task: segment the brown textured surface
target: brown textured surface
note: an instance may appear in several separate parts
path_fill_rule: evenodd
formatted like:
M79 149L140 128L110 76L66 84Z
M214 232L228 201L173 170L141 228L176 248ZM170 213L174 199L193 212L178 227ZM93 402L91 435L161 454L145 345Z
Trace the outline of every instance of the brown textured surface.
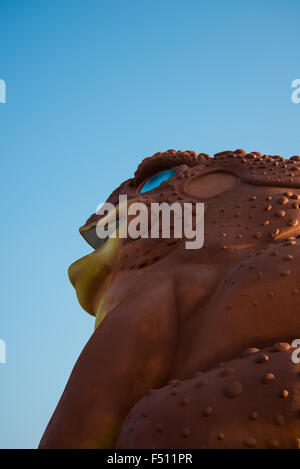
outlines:
M165 152L159 152L152 156L144 159L135 172L134 178L123 182L110 196L107 201L114 204L117 203L119 194L127 194L128 198L136 197L138 186L154 174L165 169L181 167L184 171L179 171L180 177L189 175L189 168L197 167L201 173L208 173L213 170L230 170L233 174L237 174L244 181L256 185L267 185L283 187L291 187L300 188L300 176L299 172L300 168L300 156L293 156L289 160L277 155L262 155L258 152L247 153L243 150L239 149L234 151L227 151L218 153L212 158L208 155L204 153L197 154L195 151L183 151L169 150ZM100 218L97 214L92 214L87 221L86 224ZM167 182L159 189L167 190Z
M296 366L292 364L290 350L275 352L271 347L244 357L240 356L207 372L186 380L172 382L158 390L150 392L131 409L122 427L117 444L117 448L263 448L298 448L300 393L300 381L299 377L300 365Z
M299 210L300 196L300 157L285 158L240 150L223 152L210 159L209 155L171 150L145 159L138 168L133 179L126 181L107 199L116 205L119 194L127 194L129 199L150 202L205 202L205 243L201 250L187 250L183 239L122 239L112 270L108 270L104 284L98 285L94 277L85 286L91 300L87 312L95 314L94 304L104 295L107 314L79 357L62 397L41 442L41 447L115 447L119 430L118 446L125 448L187 448L196 447L295 448L300 437L299 369L292 364L287 346L274 346L278 353L269 349L278 342L289 342L300 337L300 238ZM207 197L199 196L198 188L202 177L224 172L235 176L235 182L220 193L212 188ZM171 167L177 168L173 177L148 193L140 194L139 189L152 174ZM151 387L157 389L144 398ZM88 223L99 217L93 214ZM221 361L227 363L216 369ZM200 371L203 375L191 378Z

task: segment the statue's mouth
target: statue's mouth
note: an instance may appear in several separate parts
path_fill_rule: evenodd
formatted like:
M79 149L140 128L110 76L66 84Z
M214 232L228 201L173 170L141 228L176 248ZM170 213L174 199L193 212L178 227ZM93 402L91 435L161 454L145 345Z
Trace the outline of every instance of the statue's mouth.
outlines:
M119 230L123 220L118 218L110 219L111 215L109 214L99 221L80 228L80 232L84 238L95 250L91 253L74 262L69 268L68 272L70 280L76 291L78 300L83 309L95 317L103 294L103 286L109 276L112 272L116 262L116 258L122 241L118 236ZM107 236L100 238L97 233L97 225L106 226L106 230Z

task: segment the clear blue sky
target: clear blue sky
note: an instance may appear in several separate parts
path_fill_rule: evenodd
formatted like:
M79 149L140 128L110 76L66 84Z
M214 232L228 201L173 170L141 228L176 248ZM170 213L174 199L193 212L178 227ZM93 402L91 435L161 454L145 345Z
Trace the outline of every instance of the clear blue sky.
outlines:
M142 157L167 148L190 149L211 154L226 149L244 148L248 150L291 156L300 153L300 106L291 102L291 82L300 76L299 0L230 1L156 0L0 0L0 78L7 82L7 104L0 104L1 206L1 302L0 337L7 343L7 365L0 364L0 447L35 447L60 396L75 361L93 329L93 320L80 309L66 274L69 263L91 251L76 230L121 181L131 176Z

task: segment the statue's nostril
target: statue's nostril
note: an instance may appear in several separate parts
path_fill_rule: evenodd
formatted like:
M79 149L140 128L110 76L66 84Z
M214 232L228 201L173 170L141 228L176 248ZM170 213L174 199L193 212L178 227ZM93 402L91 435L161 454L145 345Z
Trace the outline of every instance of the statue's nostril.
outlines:
M96 227L96 225L90 229L86 231L81 232L82 235L86 242L95 249L96 249L103 245L105 242L107 238L102 239L97 236Z
M117 237L116 231L122 224L125 218L121 217L121 218L110 222L105 224L100 225L100 221L93 225L90 229L79 231L88 244L94 248L94 249L98 249L100 247L106 242L109 237Z

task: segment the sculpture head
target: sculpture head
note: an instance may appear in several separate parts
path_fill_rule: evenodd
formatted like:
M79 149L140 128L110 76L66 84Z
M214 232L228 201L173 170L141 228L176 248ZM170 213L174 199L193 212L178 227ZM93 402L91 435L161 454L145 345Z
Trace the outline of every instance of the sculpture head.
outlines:
M205 227L204 244L201 249L186 249L186 238L167 237L151 238L149 222L149 237L129 238L109 237L104 241L96 237L97 224L110 225L111 215L91 215L80 232L95 251L71 265L69 271L70 279L76 290L80 304L89 313L96 316L96 326L120 302L130 293L131 288L141 282L141 293L144 279L161 271L175 278L183 297L178 299L182 304L181 318L192 313L192 303L198 304L212 294L220 280L231 267L246 256L266 248L276 241L300 233L299 217L300 177L298 156L287 160L279 156L262 155L256 151L248 154L242 150L223 152L212 158L202 153L169 150L144 159L137 169L133 178L122 183L110 196L107 201L115 207L117 222L120 214L119 196L127 196L128 204L143 202L150 212L151 203L181 204L203 202L205 209ZM197 294L191 291L192 285L197 285ZM150 293L144 290L144 299ZM196 221L196 211L194 210L194 224ZM195 300L187 299L192 296Z

